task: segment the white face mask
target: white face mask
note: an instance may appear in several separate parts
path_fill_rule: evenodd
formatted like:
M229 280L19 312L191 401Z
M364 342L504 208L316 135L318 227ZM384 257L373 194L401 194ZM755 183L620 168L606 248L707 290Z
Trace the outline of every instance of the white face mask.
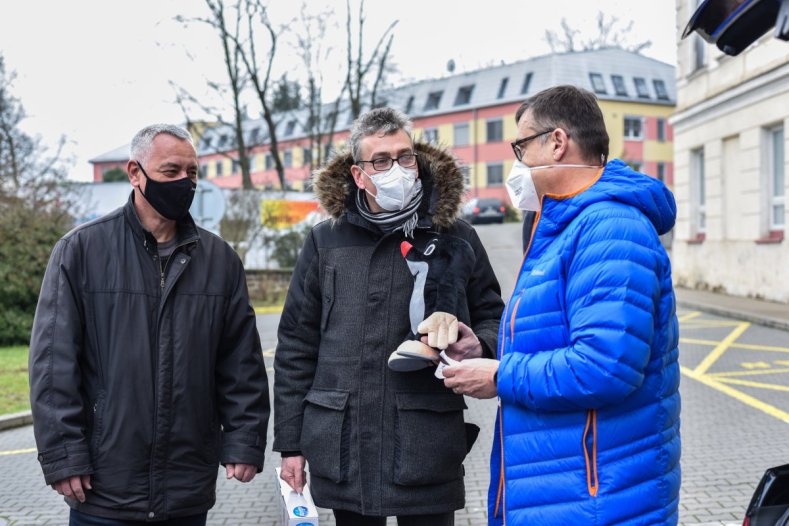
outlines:
M411 201L413 197L421 188L421 181L417 180L417 168L402 168L399 163L395 163L390 169L384 172L373 175L368 174L362 170L371 180L377 189L377 193L374 197L376 203L383 209L389 211L399 211L406 207Z
M531 168L519 161L515 161L506 182L506 187L513 206L522 210L536 211L540 209L540 200L533 182L531 172Z
M542 165L542 166L530 167L519 161L515 161L508 177L506 184L507 191L514 207L528 211L539 211L541 207L541 201L537 193L532 176L532 171L558 167L569 168L600 168L599 166L572 164Z

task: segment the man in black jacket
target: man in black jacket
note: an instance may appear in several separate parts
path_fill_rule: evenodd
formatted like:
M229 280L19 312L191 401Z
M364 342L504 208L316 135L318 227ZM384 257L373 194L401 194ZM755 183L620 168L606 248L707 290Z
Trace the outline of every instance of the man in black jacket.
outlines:
M46 483L63 495L71 509L70 525L126 525L153 521L180 526L205 525L207 512L214 504L218 463L225 465L227 477L247 483L262 469L269 409L267 380L253 311L249 304L242 264L235 252L218 237L196 226L188 212L196 186L198 162L190 133L172 125L152 125L138 132L132 141L127 171L133 190L126 206L69 232L54 247L42 285L30 346L30 383L35 435Z
M337 526L376 526L386 524L386 516L397 516L399 526L451 526L454 522L454 511L464 507L463 460L474 442L476 426L464 423L464 396L448 389L433 375L436 370L429 361L415 371L392 366L392 354L411 333L410 304L415 281L403 252L403 241L420 253L438 258L437 239L466 248L471 263L450 300L458 322L459 339L446 350L456 359L494 355L503 305L500 290L482 243L471 225L458 218L464 190L464 175L456 160L443 149L411 141L411 121L397 109L377 108L359 117L352 127L349 150L338 155L315 175L314 189L323 207L333 218L316 225L308 235L294 271L279 327L275 363L275 420L273 449L283 454L281 478L298 491L305 483L305 463L309 463L311 492L317 506L333 509ZM428 344L434 337L428 327L423 338ZM458 250L445 256L462 257Z

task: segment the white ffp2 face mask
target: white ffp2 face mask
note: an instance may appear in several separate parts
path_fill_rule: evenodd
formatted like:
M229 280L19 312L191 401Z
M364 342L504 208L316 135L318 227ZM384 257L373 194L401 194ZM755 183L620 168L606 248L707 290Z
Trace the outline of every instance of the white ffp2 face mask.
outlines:
M541 208L541 201L537 193L532 176L532 171L560 167L565 168L584 168L599 169L599 166L575 164L566 164L546 165L530 167L519 161L515 161L506 182L506 187L513 206L522 210L531 211L539 211Z
M506 182L507 191L513 206L521 210L536 211L540 210L540 200L533 182L531 172L531 168L519 161L515 161Z
M417 180L417 168L402 168L399 163L395 163L388 171L373 175L370 175L364 172L372 181L376 188L377 192L374 198L376 203L383 209L389 211L399 211L406 207L411 201L413 197L421 188L421 181Z

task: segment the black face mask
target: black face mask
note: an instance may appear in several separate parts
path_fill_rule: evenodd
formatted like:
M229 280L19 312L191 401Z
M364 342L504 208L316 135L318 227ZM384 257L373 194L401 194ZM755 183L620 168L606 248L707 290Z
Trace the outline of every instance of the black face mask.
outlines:
M147 180L146 191L140 190L144 197L155 210L164 217L171 220L177 220L181 219L187 215L195 194L196 183L187 177L172 181L164 182L155 181L149 177L139 162L135 161Z

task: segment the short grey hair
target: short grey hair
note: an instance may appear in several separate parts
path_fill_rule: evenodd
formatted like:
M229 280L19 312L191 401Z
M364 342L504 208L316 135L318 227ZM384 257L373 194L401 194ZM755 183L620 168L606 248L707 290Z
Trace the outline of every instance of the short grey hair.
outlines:
M135 134L130 145L130 159L135 161L146 162L149 158L151 146L154 139L157 135L164 133L188 142L194 147L194 142L191 133L185 129L179 126L170 124L154 124L145 127Z
M361 115L355 120L351 129L350 137L349 141L354 162L360 161L361 149L361 141L366 137L376 134L390 135L400 130L404 130L411 139L412 127L412 121L402 112L393 108L383 107L373 109Z

